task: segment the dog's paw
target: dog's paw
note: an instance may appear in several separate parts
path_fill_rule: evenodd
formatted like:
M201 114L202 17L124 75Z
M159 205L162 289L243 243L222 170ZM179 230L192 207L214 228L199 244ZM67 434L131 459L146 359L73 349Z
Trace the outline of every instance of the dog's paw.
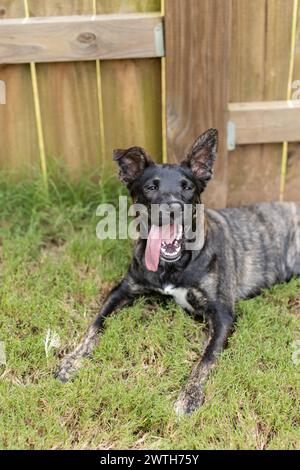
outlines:
M75 357L71 356L66 356L62 361L59 367L56 372L55 371L54 377L59 380L63 383L65 383L70 380L70 379L74 373L75 373L79 366L78 362L79 362Z
M202 389L200 389L189 391L188 389L184 389L180 394L177 400L174 405L174 410L178 417L179 416L190 415L198 408L202 405L205 399L205 396Z
M68 382L71 376L71 375L68 371L63 368L60 367L59 369L55 371L54 376L54 378L58 379L60 382L64 383Z

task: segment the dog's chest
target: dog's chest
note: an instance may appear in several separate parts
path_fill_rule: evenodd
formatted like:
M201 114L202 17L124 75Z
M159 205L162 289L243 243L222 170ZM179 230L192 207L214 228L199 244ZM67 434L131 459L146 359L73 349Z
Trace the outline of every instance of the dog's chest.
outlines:
M194 310L187 300L187 297L188 289L187 289L183 287L174 287L173 285L170 284L166 285L161 289L159 289L159 292L164 295L172 296L176 302L177 303L183 308L191 312Z

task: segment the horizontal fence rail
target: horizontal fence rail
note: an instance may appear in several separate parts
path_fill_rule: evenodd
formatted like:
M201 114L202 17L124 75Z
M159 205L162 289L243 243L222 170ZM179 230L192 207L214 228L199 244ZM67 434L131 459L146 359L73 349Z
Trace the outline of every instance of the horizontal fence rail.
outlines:
M108 59L143 58L160 57L164 56L163 29L163 21L160 13L139 13L135 14L118 14L47 17L26 18L1 20L0 29L0 64L12 64L33 62L54 62L83 60Z
M266 143L278 143L286 141L293 142L299 141L300 137L300 102L294 101L264 101L260 102L229 103L229 121L234 127L234 143L237 145Z

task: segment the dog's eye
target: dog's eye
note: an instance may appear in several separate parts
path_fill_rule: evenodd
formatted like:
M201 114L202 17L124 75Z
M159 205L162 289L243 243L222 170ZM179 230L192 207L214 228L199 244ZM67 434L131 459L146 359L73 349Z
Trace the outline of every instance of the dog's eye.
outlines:
M183 182L182 180L182 186L183 190L187 190L187 191L195 189L194 188L194 186L188 182L184 180Z
M158 189L159 185L159 180L153 180L152 182L147 184L145 187L146 190L149 191L153 191Z

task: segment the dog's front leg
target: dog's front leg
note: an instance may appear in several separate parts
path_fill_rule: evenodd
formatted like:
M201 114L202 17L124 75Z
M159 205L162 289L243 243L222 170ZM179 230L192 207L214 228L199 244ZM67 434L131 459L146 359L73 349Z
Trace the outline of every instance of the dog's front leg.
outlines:
M217 356L226 346L228 338L233 328L234 318L233 309L225 306L213 305L207 310L207 316L209 324L209 340L203 355L201 359L195 365L189 378L187 383L181 392L174 406L175 412L179 415L190 414L202 404L204 400L204 386L210 372L216 362Z
M125 277L118 286L111 291L106 300L99 313L92 324L88 328L82 340L74 350L63 359L55 375L55 377L64 382L68 381L71 376L80 368L81 359L90 355L97 344L99 335L102 330L104 319L116 310L121 308L131 303L136 295L138 295L140 292L136 285L127 277Z

